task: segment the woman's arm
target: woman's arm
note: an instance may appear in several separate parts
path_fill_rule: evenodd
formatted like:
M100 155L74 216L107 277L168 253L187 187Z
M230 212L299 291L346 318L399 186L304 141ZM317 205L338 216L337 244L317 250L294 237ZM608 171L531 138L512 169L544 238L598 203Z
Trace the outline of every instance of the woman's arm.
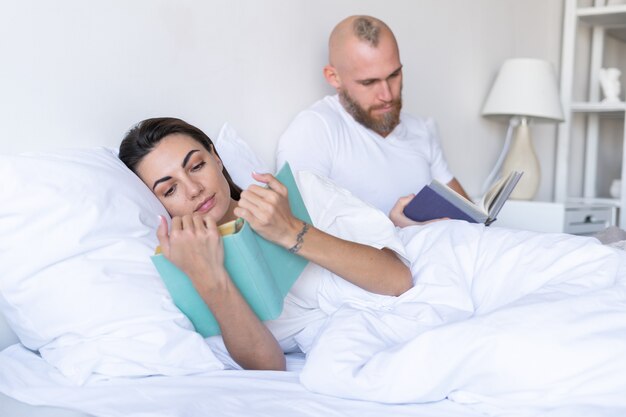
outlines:
M400 295L412 287L412 277L409 269L391 250L384 248L380 250L369 246L341 239L328 234L310 225L307 232L302 236L302 244L297 253L301 256L327 269L350 282L371 292L388 295ZM235 214L245 219L263 237L280 245L285 248L292 248L297 242L297 235L303 231L303 222L293 216L289 208L286 187L269 174L255 174L254 178L258 181L268 184L269 188L253 185L243 192L238 206L235 210Z
M273 335L260 321L247 304L233 283L224 267L224 257L222 241L216 225L209 217L185 216L172 218L172 229L169 235L166 221L162 218L157 233L163 254L189 276L194 286L215 317L220 327L225 345L233 359L241 366L246 369L285 370L285 361L283 353Z

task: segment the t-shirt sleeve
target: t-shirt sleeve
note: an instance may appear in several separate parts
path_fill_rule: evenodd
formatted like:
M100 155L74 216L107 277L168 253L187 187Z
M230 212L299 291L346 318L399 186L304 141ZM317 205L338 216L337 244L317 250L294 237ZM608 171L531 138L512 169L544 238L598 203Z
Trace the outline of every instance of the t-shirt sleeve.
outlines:
M437 180L445 184L451 181L454 177L449 169L442 149L438 129L435 120L432 118L428 118L425 122L429 138L431 154L430 167L432 177Z
M303 171L310 171L322 177L330 177L332 166L332 154L330 140L330 133L327 124L319 114L309 110L305 110L296 117L279 139L276 155L277 167L281 167L287 160L294 172Z
M304 171L298 174L299 186L306 206L312 218L315 227L334 236L380 249L387 248L395 252L404 263L409 265L404 247L391 220L380 210L364 202L345 189L336 185L329 179L320 177L311 172Z
M310 172L299 172L299 186L315 227L334 236L380 249L387 248L395 252L398 257L408 266L410 265L404 246L394 226L384 213L362 201L346 190L333 184L330 180L321 178ZM383 305L393 302L394 297L371 293L328 271L317 273L318 284L316 297L319 308L327 314L331 314L344 303L368 305Z

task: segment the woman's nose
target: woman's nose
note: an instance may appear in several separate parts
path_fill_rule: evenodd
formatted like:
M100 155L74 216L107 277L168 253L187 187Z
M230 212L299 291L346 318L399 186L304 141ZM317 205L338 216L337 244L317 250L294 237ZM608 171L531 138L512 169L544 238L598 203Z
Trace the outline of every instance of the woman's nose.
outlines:
M189 181L188 187L189 193L190 198L193 199L200 195L204 189L201 183L196 181Z

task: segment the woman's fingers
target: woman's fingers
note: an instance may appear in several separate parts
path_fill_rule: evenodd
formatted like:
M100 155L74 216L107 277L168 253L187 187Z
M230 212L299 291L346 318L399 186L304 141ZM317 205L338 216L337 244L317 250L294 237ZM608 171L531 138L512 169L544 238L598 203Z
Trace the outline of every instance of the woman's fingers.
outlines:
M169 256L170 247L168 229L168 225L166 220L164 216L159 216L159 225L157 231L157 236L161 250L166 256Z
M172 218L172 224L171 231L168 238L168 243L171 247L171 240L176 241L196 239L206 237L209 231L213 230L218 234L216 223L208 215L204 216L196 215L185 215Z
M259 174L261 173L253 173L253 178L257 181L266 184L267 188L256 186L254 185L249 188L257 187L261 189L267 189L275 191L281 195L286 196L287 194L287 188L271 174L267 173Z
M193 216L191 215L184 215L186 216L182 216L182 229L188 231L192 231L195 229L194 224Z
M196 233L206 231L208 228L205 220L202 216L196 215L192 217L193 223Z
M242 192L235 214L253 224L257 221L267 225L277 213L289 212L286 187L270 174L255 174L254 176L257 181L267 183L266 187L256 185L252 185L246 190Z

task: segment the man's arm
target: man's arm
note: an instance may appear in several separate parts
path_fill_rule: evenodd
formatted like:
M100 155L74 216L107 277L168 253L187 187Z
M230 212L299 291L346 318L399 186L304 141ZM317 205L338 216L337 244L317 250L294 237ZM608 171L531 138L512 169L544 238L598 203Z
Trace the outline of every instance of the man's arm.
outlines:
M454 178L449 182L447 184L448 188L449 187L465 198L470 201L472 201L470 197L467 194L459 182L456 178Z

